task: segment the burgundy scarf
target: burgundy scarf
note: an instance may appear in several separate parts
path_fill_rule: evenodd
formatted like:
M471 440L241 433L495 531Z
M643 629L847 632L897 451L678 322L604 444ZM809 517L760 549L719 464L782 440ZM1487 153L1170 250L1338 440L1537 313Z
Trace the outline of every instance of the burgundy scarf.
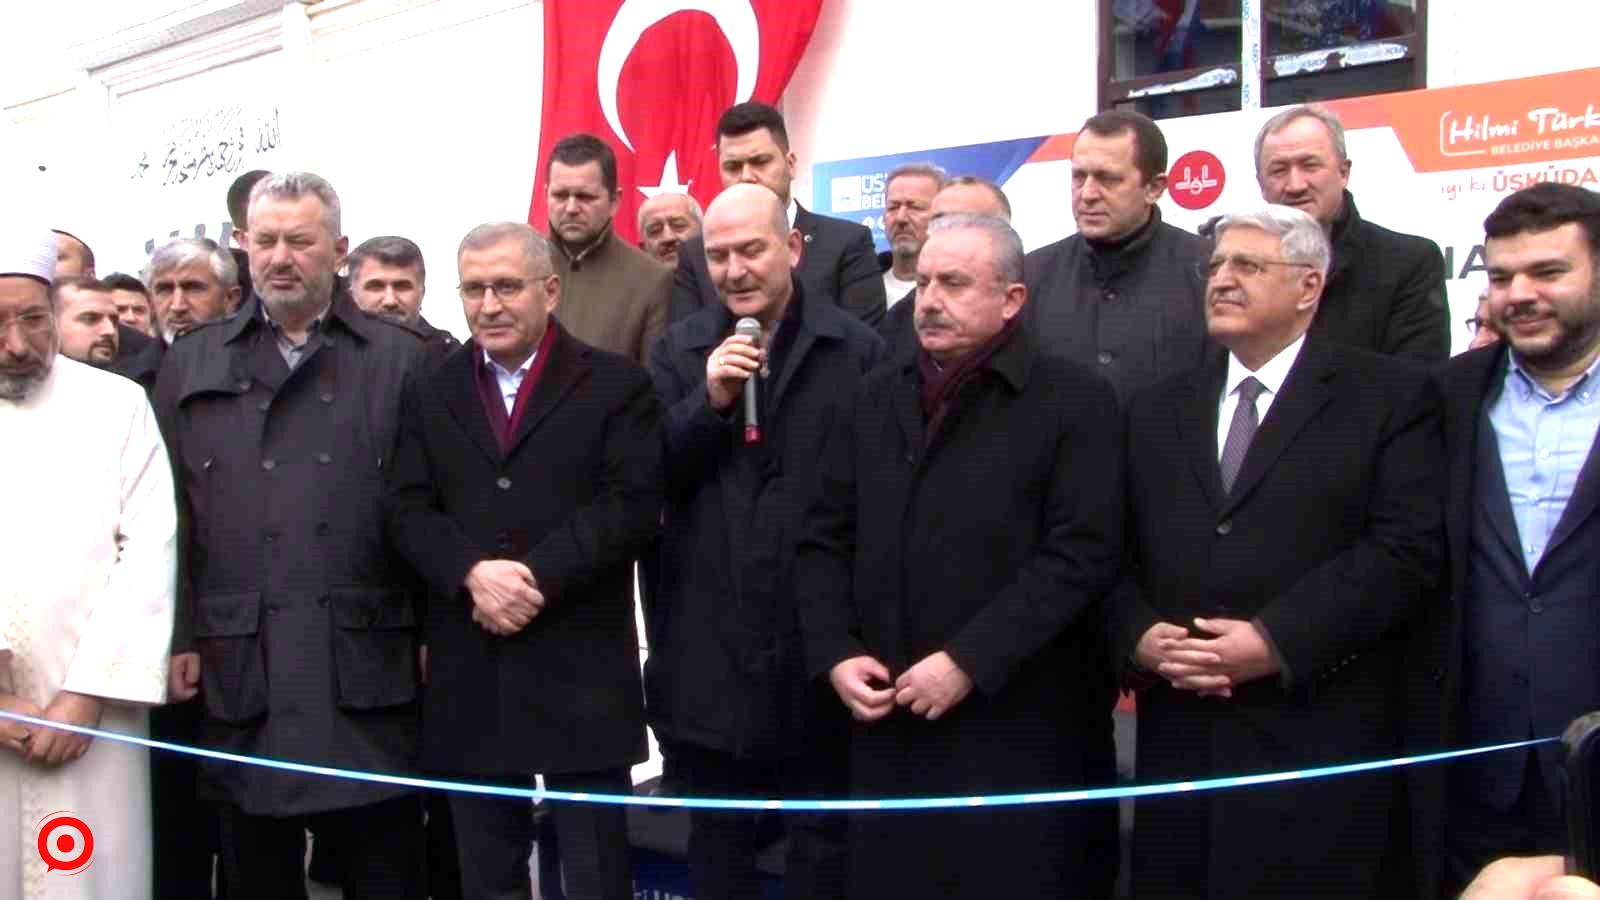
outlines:
M502 454L508 452L519 421L549 357L549 351L555 335L556 325L554 321L550 321L540 342L532 365L520 384L511 413L507 414L496 377L484 361L482 348L475 348L474 364L480 395L491 429L497 440Z
M960 359L941 368L924 348L917 353L917 363L921 378L921 405L924 417L926 439L930 441L949 410L949 404L961 387L971 380L1000 349L1007 344L1019 328L1022 316L1020 312L1006 322L1000 331Z

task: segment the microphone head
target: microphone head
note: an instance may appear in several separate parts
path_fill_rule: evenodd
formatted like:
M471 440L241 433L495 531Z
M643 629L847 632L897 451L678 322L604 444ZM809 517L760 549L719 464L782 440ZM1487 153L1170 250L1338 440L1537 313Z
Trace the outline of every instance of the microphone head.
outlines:
M743 317L737 321L735 328L736 334L742 335L750 337L758 343L762 332L762 328L758 320L751 317Z

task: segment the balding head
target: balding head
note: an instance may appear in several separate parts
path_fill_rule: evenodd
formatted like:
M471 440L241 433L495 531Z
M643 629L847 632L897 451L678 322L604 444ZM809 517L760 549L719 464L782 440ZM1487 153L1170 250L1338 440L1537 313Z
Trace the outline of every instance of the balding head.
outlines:
M793 293L792 269L800 259L802 244L799 233L789 226L785 204L769 189L759 184L742 183L729 186L712 202L706 212L703 233L708 271L723 301L735 317L752 316L769 329L781 320Z
M951 180L933 199L931 219L953 214L967 214L993 217L1009 222L1011 217L1010 205L1002 189L991 181L970 176L964 176Z

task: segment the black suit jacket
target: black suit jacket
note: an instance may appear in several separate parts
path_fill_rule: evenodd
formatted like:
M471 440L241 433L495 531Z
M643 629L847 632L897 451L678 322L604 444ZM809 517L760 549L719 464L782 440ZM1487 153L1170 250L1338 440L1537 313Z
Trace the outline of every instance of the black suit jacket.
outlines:
M803 249L796 273L811 301L832 302L854 314L870 325L875 325L886 311L886 301L879 267L870 231L860 224L816 214L798 205L794 226L802 235ZM721 301L706 264L703 237L697 237L684 244L680 251L669 311L668 324L679 321L708 306L721 306Z
M1503 385L1508 362L1503 342L1453 357L1435 376L1444 400L1445 451L1448 462L1448 492L1445 509L1449 557L1449 600L1437 608L1416 640L1409 692L1412 741L1422 751L1462 746L1468 652L1499 653L1516 660L1530 686L1520 697L1507 698L1524 717L1530 712L1525 701L1532 696L1535 735L1523 731L1506 740L1557 735L1568 720L1600 707L1600 680L1593 675L1600 630L1581 619L1593 616L1600 573L1600 455L1592 446L1555 533L1533 573L1525 572L1518 548L1517 527L1508 505L1478 495L1479 460L1499 457L1498 447L1482 447L1482 418ZM1476 778L1485 794L1515 792L1518 784L1488 784L1497 778L1521 778L1529 750L1505 751L1450 766L1419 766L1410 771L1415 847L1423 898L1438 896L1448 787ZM1506 542L1505 555L1514 557L1518 593L1506 599L1529 603L1529 631L1506 635L1506 644L1469 648L1466 620L1474 524L1485 511L1492 519L1497 533L1488 539ZM1552 804L1559 803L1560 747L1547 744L1536 751ZM1526 725L1507 717L1508 734Z
M1138 773L1141 783L1284 770L1395 755L1402 711L1398 674L1408 630L1430 604L1442 557L1439 417L1435 390L1424 374L1399 361L1309 339L1257 432L1231 494L1221 491L1216 424L1228 357L1219 350L1203 368L1135 395L1128 412L1126 484L1130 502L1129 578L1112 599L1116 659L1131 660L1138 638L1157 621L1189 626L1196 616L1260 621L1291 673L1236 686L1231 699L1201 698L1159 682L1139 695ZM1135 896L1292 897L1316 883L1319 896L1404 896L1404 891L1382 879L1380 863L1389 843L1398 774L1376 774L1141 802L1134 839L1133 870Z
M386 519L388 537L430 587L425 632L430 651L429 681L424 698L424 764L436 771L479 776L525 776L534 772L584 772L630 765L646 757L637 637L632 606L632 563L658 528L661 505L661 451L658 402L646 372L629 359L585 345L563 331L557 335L506 454L502 453L489 425L474 375L475 341L469 341L429 374L408 386L402 400L400 435L387 486ZM508 637L494 636L471 620L472 602L462 580L476 562L499 558L520 560L532 570L547 605L525 629Z
M118 351L110 367L111 371L135 381L145 388L147 394L153 391L157 374L166 350L166 343L159 338L154 338L119 323L117 327L119 338Z
M1345 192L1343 217L1335 223L1332 235L1332 260L1327 284L1308 335L1379 353L1402 356L1424 363L1443 362L1450 352L1449 315L1445 289L1446 274L1442 253L1432 240L1387 229L1361 218L1352 195Z

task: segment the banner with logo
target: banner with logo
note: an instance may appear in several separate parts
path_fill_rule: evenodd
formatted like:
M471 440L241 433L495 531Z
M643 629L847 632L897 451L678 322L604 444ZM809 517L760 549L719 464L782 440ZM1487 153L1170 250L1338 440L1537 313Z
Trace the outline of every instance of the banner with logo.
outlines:
M1391 229L1428 237L1440 246L1446 261L1454 351L1465 350L1469 337L1462 323L1472 315L1485 284L1481 222L1505 194L1541 181L1558 181L1600 189L1600 68L1501 82L1346 99L1325 104L1343 121L1352 169L1349 184L1362 217ZM1074 133L820 163L813 167L813 203L816 211L868 224L882 250L883 180L891 169L906 162L933 162L953 175L976 174L1000 182L1014 208L1013 222L1030 250L1072 234L1070 162ZM1160 120L1169 150L1169 190L1160 202L1165 220L1192 231L1212 216L1261 204L1252 158L1256 131L1277 108Z
M657 192L690 192L704 205L721 189L714 146L716 120L728 106L752 99L775 103L789 81L809 41L820 12L821 0L545 0L543 105L536 176L528 222L543 231L548 220L545 176L549 151L562 137L582 131L607 141L617 154L620 197L614 218L616 231L631 244L636 238L638 205Z

